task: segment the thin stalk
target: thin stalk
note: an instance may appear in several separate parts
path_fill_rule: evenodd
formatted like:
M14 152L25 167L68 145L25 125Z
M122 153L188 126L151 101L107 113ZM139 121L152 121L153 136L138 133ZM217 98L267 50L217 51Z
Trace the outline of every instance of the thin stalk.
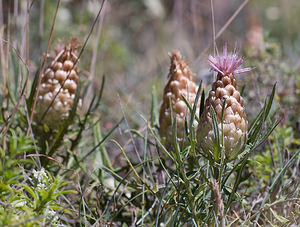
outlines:
M217 33L215 37L215 41L220 37L227 28L233 21L241 11L247 4L249 0L244 0L244 1L234 13L226 22L222 27L218 33ZM211 42L199 55L196 59L197 60L194 60L193 64L199 61L203 56L209 49L212 44Z
M96 38L94 41L93 51L91 63L90 68L90 73L89 80L92 81L94 80L95 74L95 68L97 60L97 55L99 54L98 47L99 44L102 27L105 13L106 2L108 1L104 0L103 1L103 12L100 16L100 18L98 24ZM92 86L90 86L87 95L87 97L91 96L92 90Z
M39 29L39 35L41 40L42 40L44 33L44 12L45 0L40 0L40 14Z
M215 42L216 38L215 30L215 26L214 11L213 0L210 0L211 10L212 23L213 37L213 42L214 56L215 56L216 47L215 44L216 46Z

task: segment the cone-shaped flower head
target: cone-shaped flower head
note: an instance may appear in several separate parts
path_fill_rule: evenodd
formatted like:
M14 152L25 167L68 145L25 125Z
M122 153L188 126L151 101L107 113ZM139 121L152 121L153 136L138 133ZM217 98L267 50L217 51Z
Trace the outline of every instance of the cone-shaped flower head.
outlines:
M184 134L185 120L187 110L187 106L182 97L184 95L191 105L193 105L195 101L198 86L194 83L193 78L194 74L192 72L189 68L187 64L183 59L179 51L175 49L170 56L171 64L167 82L164 89L163 100L160 111L160 116L159 120L160 124L160 133L161 137L165 137L167 146L172 146L172 129L171 120L170 99L172 107L174 120L176 117L177 127L177 138L181 140ZM199 112L199 104L196 113L197 115ZM193 123L196 125L196 121Z
M73 104L78 83L78 72L77 67L75 63L78 57L76 51L79 45L76 38L72 38L68 44L56 48L56 55L42 75L42 79L40 88L35 116L37 121L43 120L41 122L48 125L49 128L56 129L60 127L68 117ZM80 99L79 106L82 104Z
M210 109L213 108L216 114L216 117L220 134L220 143L222 143L222 125L223 127L224 142L223 147L227 157L233 152L238 152L244 147L247 137L247 121L244 106L244 101L238 90L234 76L234 74L239 74L247 72L251 70L251 68L238 69L243 62L243 59L237 56L236 52L230 53L226 52L228 47L224 46L223 55L218 55L215 57L209 56L208 60L212 70L218 72L216 81L213 83L212 88L205 102L204 111L201 117L197 132L197 140L198 144L203 150L205 152L213 150L213 144L215 141L214 132L212 126L212 121ZM223 118L223 126L221 121L222 117L222 108L225 100L226 100Z

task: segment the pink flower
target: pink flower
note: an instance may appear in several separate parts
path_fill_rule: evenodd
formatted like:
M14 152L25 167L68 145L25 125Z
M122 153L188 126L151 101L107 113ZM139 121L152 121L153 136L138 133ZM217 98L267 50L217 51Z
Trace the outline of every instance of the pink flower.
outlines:
M240 67L243 62L243 59L238 56L235 51L232 53L228 53L227 50L227 45L224 45L223 51L223 55L219 55L218 51L216 57L214 57L210 55L208 59L209 63L211 67L211 70L221 73L223 75L232 73L233 74L239 74L251 71L253 69L249 67L247 68L236 69Z

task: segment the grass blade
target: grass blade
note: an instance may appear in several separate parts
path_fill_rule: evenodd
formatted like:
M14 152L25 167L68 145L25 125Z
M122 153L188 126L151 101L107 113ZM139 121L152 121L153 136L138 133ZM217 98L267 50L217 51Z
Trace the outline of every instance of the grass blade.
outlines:
M195 116L197 108L199 99L200 97L200 95L202 87L202 80L200 83L197 91L195 100L193 106L191 113L189 127L191 129L193 125L194 120L196 115Z

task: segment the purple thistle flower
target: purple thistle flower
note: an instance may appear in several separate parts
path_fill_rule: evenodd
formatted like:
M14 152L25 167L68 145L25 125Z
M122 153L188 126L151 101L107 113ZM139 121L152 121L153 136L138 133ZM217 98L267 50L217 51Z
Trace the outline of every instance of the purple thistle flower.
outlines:
M243 59L238 56L235 51L232 53L228 53L227 50L227 45L225 45L223 49L223 55L219 55L218 51L216 57L214 57L210 55L208 59L209 63L211 67L211 70L221 73L223 75L232 73L233 74L240 74L251 71L253 69L249 67L247 68L236 69L240 67L243 62Z

